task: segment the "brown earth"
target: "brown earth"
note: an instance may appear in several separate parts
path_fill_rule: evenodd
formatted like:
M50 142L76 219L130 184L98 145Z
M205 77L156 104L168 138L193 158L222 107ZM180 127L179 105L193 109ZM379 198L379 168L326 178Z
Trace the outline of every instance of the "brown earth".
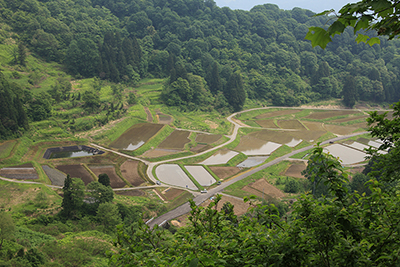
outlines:
M151 113L149 109L147 108L149 107L144 107L144 109L147 115L147 121L149 122L153 122L153 118Z
M140 186L144 181L140 176L137 170L137 167L139 162L138 161L128 160L122 164L120 168L122 176L133 186Z
M342 126L336 125L324 124L324 126L326 129L328 131L338 135L347 135L357 130L360 127Z
M218 124L216 124L216 123L209 120L208 120L203 121L207 124L208 124L208 126L212 129L217 129L218 128Z
M172 123L173 119L171 116L161 113L157 108L156 113L158 121L158 123L163 124L168 124Z
M190 149L190 151L197 153L199 153L207 150L211 148L212 147L208 145L198 144L197 146Z
M306 130L304 126L297 120L278 120L277 122L280 127L284 129L293 129Z
M223 180L236 174L240 172L240 168L236 167L209 167L212 172L218 177Z
M282 116L286 115L293 114L300 112L300 110L288 109L284 109L286 110L281 110L270 112L266 112L268 113L261 114L255 117L255 119L261 119L273 117Z
M290 165L290 166L283 174L284 176L288 176L298 178L305 178L301 173L302 171L306 169L306 163L304 162L295 162Z
M161 192L161 194L167 201L171 201L173 200L184 192L184 190L182 190L174 188L169 188Z
M330 122L339 123L348 122L350 121L364 119L364 121L367 117L368 119L368 116L350 116L350 117L339 119L337 119Z
M162 149L152 149L154 150L149 150L142 154L141 157L144 158L155 158L167 155L175 154L176 153L181 152L180 150Z
M179 150L184 148L185 144L189 143L191 140L188 138L191 132L187 131L174 130L170 135L165 138L163 142L162 141L158 147L158 148L165 149L175 149Z
M93 177L88 172L85 168L84 166L80 165L76 164L78 165L62 165L56 166L56 169L61 170L59 171L66 173L64 174L69 174L71 178L80 178L85 184L86 185L93 181Z
M243 199L235 197L228 196L226 195L222 195L221 199L218 203L217 206L217 210L220 211L221 211L222 207L223 207L224 203L229 202L233 205L234 205L234 214L238 216L242 215L247 212L248 208L250 207L249 204L244 202ZM209 205L213 200L207 199L206 201L202 203L202 206L205 207Z
M17 166L19 167L4 168L0 169L0 176L6 177L6 178L23 180L28 179L37 179L39 178L35 168L31 167L25 167Z
M325 131L323 132L327 131L323 128L322 123L318 122L312 122L306 121L302 121L302 122L309 130L310 131Z
M142 196L146 194L143 191L139 190L125 190L123 191L116 191L116 194L126 196Z
M218 141L221 137L221 135L211 134L204 134L200 133L198 134L197 135L195 141L199 143L207 144L211 144Z
M342 116L347 115L359 113L359 111L349 110L336 110L338 111L333 110L323 111L318 111L316 110L312 112L312 113L305 117L305 118L312 119L318 119L320 120L338 116Z
M110 179L110 186L113 188L121 188L125 186L127 184L116 174L114 166L89 166L90 170L97 176L98 176L103 173L107 174Z
M274 198L281 198L285 196L285 194L280 190L274 186L269 183L268 183L266 179L259 179L259 180L244 187L241 189L243 190L250 193L260 197L264 197L264 194L270 196Z
M255 122L259 125L264 128L279 128L274 122L274 120L256 120Z

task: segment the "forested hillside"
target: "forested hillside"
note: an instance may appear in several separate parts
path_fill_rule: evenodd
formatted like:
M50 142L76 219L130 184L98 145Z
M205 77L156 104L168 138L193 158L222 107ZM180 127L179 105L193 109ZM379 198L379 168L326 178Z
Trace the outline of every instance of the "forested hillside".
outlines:
M224 111L240 110L246 98L262 100L269 104L294 106L309 102L333 97L340 98L344 95L348 98L346 102L350 107L355 100L382 102L393 102L399 99L398 83L399 69L398 40L388 42L381 37L381 45L368 46L356 43L350 29L330 43L326 49L312 48L310 42L304 39L309 26L322 26L328 21L328 17L314 17L311 11L295 8L290 11L280 10L278 6L269 4L257 6L249 11L220 8L211 0L168 1L156 0L104 1L98 0L74 1L4 0L0 2L2 26L0 42L5 42L12 32L19 34L13 36L29 48L34 54L47 60L63 63L69 72L77 77L98 77L116 82L133 83L143 77L171 77L164 90L163 97L165 104L180 106L188 110L214 108ZM345 86L345 79L354 81L354 86Z

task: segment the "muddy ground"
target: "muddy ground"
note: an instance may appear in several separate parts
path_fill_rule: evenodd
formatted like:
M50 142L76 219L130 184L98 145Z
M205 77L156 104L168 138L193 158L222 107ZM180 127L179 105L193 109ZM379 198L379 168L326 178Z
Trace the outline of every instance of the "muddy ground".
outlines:
M57 169L65 173L65 174L69 174L71 178L81 178L82 180L85 184L86 185L93 181L93 178L90 173L86 170L84 166L76 164L77 165L62 165L56 166Z
M127 184L116 174L114 166L107 165L105 166L89 166L90 170L98 177L99 175L104 173L107 174L110 179L110 186L113 188L121 188L125 186Z
M144 182L145 182L140 176L137 170L138 164L139 163L138 161L128 160L122 164L120 168L122 176L133 186L139 186Z
M209 167L214 174L218 177L223 180L232 176L240 172L240 168L236 167Z
M286 176L298 178L305 178L301 173L302 171L306 169L306 163L304 162L295 162L290 165L290 167L281 175Z
M267 195L274 198L280 198L285 197L285 194L280 190L274 186L269 183L268 183L266 179L260 179L255 182L248 185L241 189L245 191L260 197L265 197L265 195Z
M173 200L184 192L184 190L182 190L174 188L168 188L161 192L161 195L168 201L173 201Z

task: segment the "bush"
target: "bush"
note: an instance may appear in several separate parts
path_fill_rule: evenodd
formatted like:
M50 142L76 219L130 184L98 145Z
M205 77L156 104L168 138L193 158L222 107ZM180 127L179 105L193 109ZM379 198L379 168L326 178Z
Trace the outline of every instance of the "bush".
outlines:
M284 192L289 193L296 193L300 191L300 186L297 180L287 178L285 182Z

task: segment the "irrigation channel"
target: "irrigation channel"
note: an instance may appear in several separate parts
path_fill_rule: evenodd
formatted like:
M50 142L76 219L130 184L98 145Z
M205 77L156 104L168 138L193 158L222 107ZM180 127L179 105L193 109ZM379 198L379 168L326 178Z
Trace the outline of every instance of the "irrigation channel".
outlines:
M231 114L227 119L234 127L231 135L227 136L230 139L226 142L210 149L194 155L177 158L156 162L150 162L140 158L127 155L126 154L91 143L90 145L102 150L117 154L126 158L140 161L148 165L147 171L146 173L150 180L156 184L158 180L153 176L153 168L157 165L170 162L202 155L209 152L217 150L232 142L236 139L239 129L243 127L254 128L244 124L239 120L233 119L236 115L254 110L276 108L280 107L264 107L262 108L254 108ZM280 162L296 154L312 149L315 145L311 145L294 151L255 168L249 170L211 189L206 193L198 193L188 189L188 191L194 194L193 200L197 206L214 195L222 192L227 187L238 181L239 181L253 174ZM148 225L152 228L156 225L161 225L170 220L190 212L190 206L188 202L148 222ZM320 143L323 145L356 136L364 134L369 132L361 132L353 134L344 135L330 139ZM152 188L161 186L176 187L161 183L161 185L148 186L144 187L126 188L114 189L114 191L120 191L127 190ZM39 184L38 182L24 181L17 181L0 177L0 179L12 182L22 183ZM55 188L63 188L59 186L47 185L47 186ZM281 107L285 109L289 107Z

